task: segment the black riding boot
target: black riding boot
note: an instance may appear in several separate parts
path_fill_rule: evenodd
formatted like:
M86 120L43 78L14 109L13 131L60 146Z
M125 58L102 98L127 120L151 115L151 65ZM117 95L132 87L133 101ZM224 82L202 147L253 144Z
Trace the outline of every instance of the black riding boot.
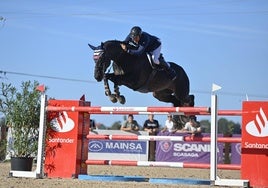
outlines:
M161 58L160 56L159 61L160 62L159 66L164 69L167 73L169 77L171 80L175 80L177 75L176 74L176 73L167 63L162 56Z

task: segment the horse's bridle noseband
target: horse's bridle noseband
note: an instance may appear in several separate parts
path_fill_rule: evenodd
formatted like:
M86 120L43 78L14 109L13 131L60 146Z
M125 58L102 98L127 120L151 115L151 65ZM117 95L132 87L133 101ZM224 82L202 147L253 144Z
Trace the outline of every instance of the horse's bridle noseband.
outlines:
M103 55L104 51L103 49L97 49L99 50L94 50L93 59L96 61L98 61L101 56Z

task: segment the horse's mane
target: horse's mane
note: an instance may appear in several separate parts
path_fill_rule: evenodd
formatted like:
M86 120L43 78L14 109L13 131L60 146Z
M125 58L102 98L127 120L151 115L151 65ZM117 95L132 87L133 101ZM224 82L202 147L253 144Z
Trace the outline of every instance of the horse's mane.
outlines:
M104 42L104 44L111 44L112 43L113 44L118 44L119 45L124 42L117 40L106 40L108 41Z
M117 40L107 40L106 42L102 43L102 47L106 50L108 50L108 51L113 53L115 52L116 54L124 52L121 46L119 45L125 42Z
M114 39L115 40L108 40L105 42L111 42L118 43L122 43L122 41Z

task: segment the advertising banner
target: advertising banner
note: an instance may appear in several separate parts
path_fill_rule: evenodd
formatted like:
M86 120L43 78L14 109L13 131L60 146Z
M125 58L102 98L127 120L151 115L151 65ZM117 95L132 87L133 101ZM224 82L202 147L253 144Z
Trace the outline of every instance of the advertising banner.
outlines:
M45 153L46 154L45 161L45 165L44 170L48 177L59 177L70 178L75 177L79 174L87 173L87 166L81 162L87 160L87 144L87 140L83 138L85 138L89 131L89 114L82 112L73 112L62 111L58 112L47 112L47 121L49 125L47 129L47 135ZM48 105L61 107L66 106L89 106L91 103L83 101L65 100L49 100Z
M201 163L210 163L210 142L187 142L181 141L183 142L177 141L158 141L157 144L156 157L156 161L177 162ZM217 149L218 155L217 153L218 159L218 163L223 163L223 143L218 143L218 151ZM161 135L170 136L189 136L189 134L185 133L171 133L165 132L167 133L159 133L158 136L163 136ZM200 136L210 136L210 134L206 134L204 133Z
M125 141L121 140L90 140L88 146L88 159L110 160L127 160L144 161L148 161L148 141L133 141L129 140ZM116 130L95 130L90 132L90 134L111 135L148 135L148 132L143 131L131 132Z
M241 174L243 179L250 179L250 185L254 187L268 187L268 180L267 176L268 172L268 120L268 102L260 101L243 101L242 133L242 141L241 145L242 155L241 166L242 164Z

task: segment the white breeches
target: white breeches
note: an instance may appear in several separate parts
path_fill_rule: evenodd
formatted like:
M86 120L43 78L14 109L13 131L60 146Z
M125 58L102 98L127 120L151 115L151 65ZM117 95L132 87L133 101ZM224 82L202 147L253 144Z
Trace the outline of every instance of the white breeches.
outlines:
M161 45L153 51L151 52L152 54L152 58L155 64L160 64L159 59L161 51Z

